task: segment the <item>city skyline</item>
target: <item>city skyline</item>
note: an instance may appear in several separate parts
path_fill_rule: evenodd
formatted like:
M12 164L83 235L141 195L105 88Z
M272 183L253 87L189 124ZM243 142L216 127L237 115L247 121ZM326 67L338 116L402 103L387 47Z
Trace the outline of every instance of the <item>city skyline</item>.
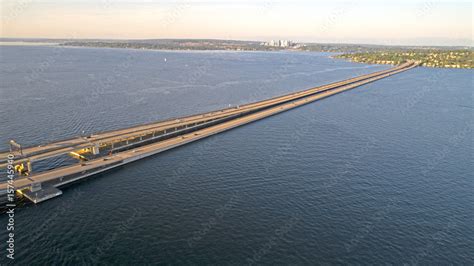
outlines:
M141 1L135 2L116 0L93 1L89 0L79 0L67 2L55 0L27 0L12 2L1 1L2 25L0 37L7 38L88 38L111 39L151 39L174 38L253 40L266 41L284 39L305 42L364 43L392 45L421 45L472 46L472 5L469 1L447 2L419 1L403 1L396 3L385 1L344 2L340 1L329 3L302 1L259 1L235 0L226 2L189 0L176 2L164 1Z

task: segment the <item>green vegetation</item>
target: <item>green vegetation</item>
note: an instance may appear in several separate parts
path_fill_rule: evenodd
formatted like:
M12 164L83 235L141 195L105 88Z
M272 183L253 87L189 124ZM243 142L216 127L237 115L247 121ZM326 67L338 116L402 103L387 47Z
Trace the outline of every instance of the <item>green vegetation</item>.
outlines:
M474 68L474 51L471 49L466 49L462 50L416 50L394 51L382 51L358 53L349 53L336 56L338 58L348 59L354 62L381 64L399 64L410 60L420 62L422 66L431 67L454 68Z

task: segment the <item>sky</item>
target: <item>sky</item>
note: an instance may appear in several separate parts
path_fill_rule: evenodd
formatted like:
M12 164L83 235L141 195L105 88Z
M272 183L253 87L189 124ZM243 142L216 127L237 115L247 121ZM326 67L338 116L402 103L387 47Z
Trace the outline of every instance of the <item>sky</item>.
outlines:
M189 38L202 38L267 41L273 39L287 39L299 42L368 43L394 45L446 45L473 46L473 22L472 18L474 11L472 1L393 0L363 1L269 0L136 0L0 0L1 16L0 38L79 38L130 39Z

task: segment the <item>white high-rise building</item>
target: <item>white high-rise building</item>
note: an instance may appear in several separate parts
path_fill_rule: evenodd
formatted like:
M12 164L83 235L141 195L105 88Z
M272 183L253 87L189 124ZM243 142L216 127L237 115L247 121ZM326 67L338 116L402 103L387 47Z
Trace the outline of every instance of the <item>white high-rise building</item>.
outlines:
M294 43L292 41L288 40L272 40L270 41L263 44L263 45L267 46L276 47L281 47L285 48L289 47L294 46Z

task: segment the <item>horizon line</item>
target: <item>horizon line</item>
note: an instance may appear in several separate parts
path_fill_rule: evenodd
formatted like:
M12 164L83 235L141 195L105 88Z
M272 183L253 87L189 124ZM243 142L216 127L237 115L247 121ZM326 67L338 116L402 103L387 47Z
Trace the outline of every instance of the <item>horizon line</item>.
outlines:
M114 41L134 41L167 40L196 40L194 41L202 40L225 41L252 42L257 42L262 43L267 41L254 39L249 40L241 39L233 39L211 38L192 38L194 37L186 38L112 38L59 38L37 37L0 37L0 40L16 39L17 40L72 40L76 41L83 40L91 40ZM449 45L409 44L387 44L359 42L328 42L306 41L295 41L296 43L303 44L326 44L349 45L372 45L376 46L397 47L459 47L463 47L474 48L474 45ZM275 38L272 40L293 40L290 38Z

